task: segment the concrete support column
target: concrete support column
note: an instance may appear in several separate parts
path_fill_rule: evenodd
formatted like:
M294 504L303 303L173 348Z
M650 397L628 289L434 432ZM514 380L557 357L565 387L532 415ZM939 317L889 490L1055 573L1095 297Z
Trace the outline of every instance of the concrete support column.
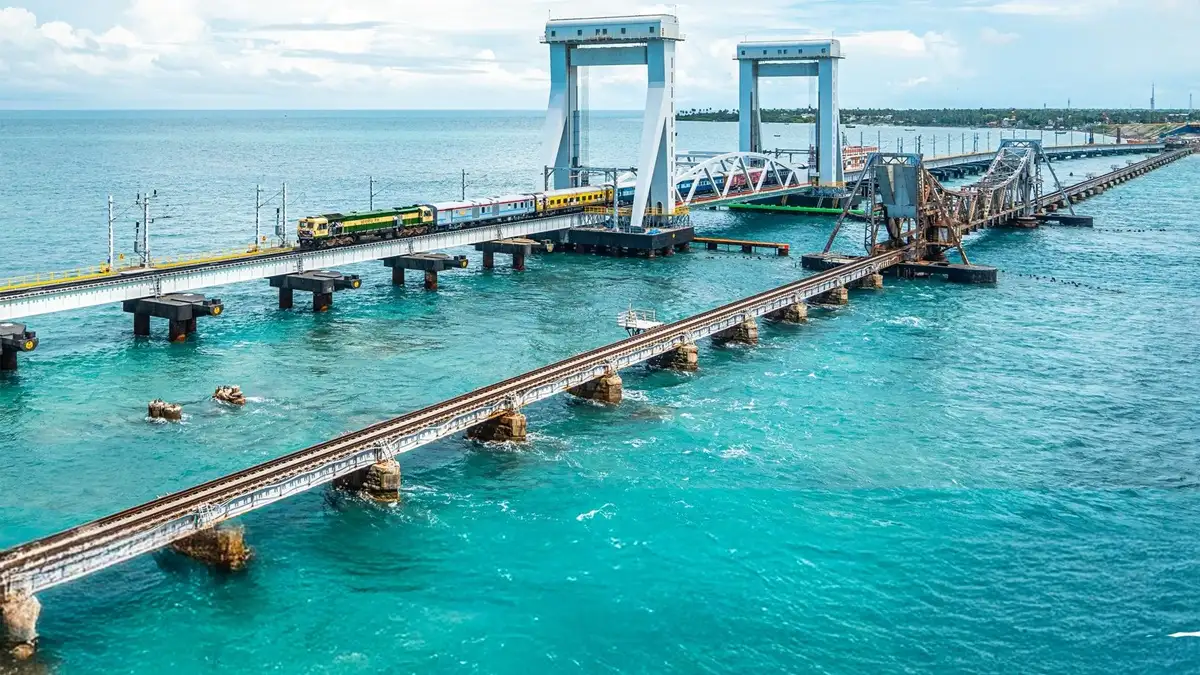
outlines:
M694 371L698 369L698 346L693 343L686 343L660 355L651 360L651 365L655 367L660 368L683 371Z
M494 269L495 262L494 261L494 253L490 251L484 251L482 263L483 269Z
M801 323L806 321L808 316L808 308L806 304L802 303L796 303L785 307L771 314L769 318L779 321L790 323Z
M17 355L17 351L13 349L5 348L0 347L0 372L7 371L16 371L18 368Z
M187 330L187 325L185 321L171 319L169 322L169 341L174 342L181 342L186 341L188 333Z
M4 631L4 644L15 659L24 660L32 657L36 650L38 637L36 626L41 610L41 603L35 596L17 593L4 597L0 602L0 620L2 620Z
M148 314L134 313L134 336L144 336L148 337L150 334L150 315Z
M623 397L623 383L621 377L615 371L599 378L570 389L569 393L578 397L610 404L619 404Z
M292 309L294 305L294 291L289 288L279 288L279 309Z
M523 254L517 253L512 256L513 269L516 271L523 271L526 269L525 264L525 255Z
M400 497L399 492L402 481L401 468L397 460L391 458L376 463L369 467L351 473L336 480L335 487L362 492L364 496L379 502L397 502Z
M844 287L839 287L815 296L812 300L818 304L839 305L845 305L849 303L849 297L848 290Z
M851 287L861 289L881 289L883 286L883 278L882 274L875 273L862 278L854 282L852 282Z
M392 267L392 284L402 286L405 282L405 273L404 268L398 267Z
M327 311L332 306L333 300L333 293L313 293L313 311L318 313Z
M173 551L220 569L229 570L243 569L253 553L244 540L244 528L240 527L219 525L201 531L172 543L170 547Z
M438 277L436 271L425 271L424 276L424 289L432 291L436 291L438 287Z
M719 332L713 335L713 340L719 344L734 343L751 344L749 345L757 344L759 337L758 326L755 318L749 318L738 325Z
M516 411L509 411L468 429L467 434L468 438L485 442L524 442L527 438L527 421L525 415Z

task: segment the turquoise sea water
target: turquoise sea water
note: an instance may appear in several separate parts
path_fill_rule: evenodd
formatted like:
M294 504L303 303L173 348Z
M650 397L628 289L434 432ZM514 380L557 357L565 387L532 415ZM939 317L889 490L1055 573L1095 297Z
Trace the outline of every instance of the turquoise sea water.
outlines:
M1200 158L1189 158L1084 203L1099 228L984 232L968 241L972 258L1007 271L995 288L893 280L880 292L855 291L847 308L815 312L803 327L764 325L758 348L701 346L701 370L693 375L626 370L626 402L611 410L560 397L529 408L531 442L511 449L447 439L403 456L404 502L380 508L319 489L241 518L257 557L244 574L220 575L171 554L150 555L42 594L41 649L35 665L0 665L0 672L130 673L927 672L1200 672L1200 640L1167 636L1200 629L1196 521L1200 513L1200 377L1197 198ZM537 256L523 273L482 271L472 250L470 269L442 275L441 290L396 289L380 263L348 267L367 282L360 291L338 293L332 312L280 311L265 281L210 290L229 310L184 345L132 338L131 321L117 306L30 318L44 344L0 384L0 548L14 545L622 337L612 318L631 303L676 318L804 275L795 258L700 252L651 261L567 255ZM540 119L536 114L28 113L0 116L1 274L62 268L104 256L104 197L155 187L178 216L156 224L154 245L165 254L228 247L250 239L254 183L290 182L294 214L366 205L368 174L392 186L383 196L403 203L456 195L462 167L475 194L536 186ZM832 221L826 218L703 211L694 220L706 234L789 242L796 253L821 247ZM593 118L593 164L628 164L640 120L618 115ZM733 147L734 125L680 123L680 148ZM184 425L146 423L145 402L159 396L186 404ZM218 383L239 383L253 399L243 411L206 401ZM1059 164L1076 175L1107 170L1110 159ZM779 146L807 143L799 127L779 127ZM850 231L840 247L853 252L859 236Z

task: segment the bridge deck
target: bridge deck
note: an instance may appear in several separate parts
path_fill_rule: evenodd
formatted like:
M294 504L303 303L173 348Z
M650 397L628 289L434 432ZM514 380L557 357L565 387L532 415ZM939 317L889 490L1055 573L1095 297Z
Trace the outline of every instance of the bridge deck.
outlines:
M226 520L449 435L463 431L490 418L549 397L589 381L763 315L848 284L900 262L907 251L899 250L867 258L760 293L673 323L656 326L639 335L604 346L308 448L0 553L0 594L17 591L34 593L91 573L152 550Z

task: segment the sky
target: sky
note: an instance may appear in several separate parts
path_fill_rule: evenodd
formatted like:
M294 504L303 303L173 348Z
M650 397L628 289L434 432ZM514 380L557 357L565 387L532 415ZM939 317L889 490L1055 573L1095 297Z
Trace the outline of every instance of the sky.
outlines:
M1187 108L1189 92L1200 94L1200 0L694 0L666 5L623 0L63 0L0 0L0 109L538 109L546 106L549 81L547 47L539 42L547 18L664 12L676 14L686 38L677 51L677 108L737 108L736 42L743 39L835 37L841 41L840 103L844 107L1066 107L1148 107L1153 82L1159 108ZM591 68L589 83L590 106L598 110L631 110L643 107L645 68ZM800 78L764 81L761 94L764 107L797 107L814 102L812 87Z

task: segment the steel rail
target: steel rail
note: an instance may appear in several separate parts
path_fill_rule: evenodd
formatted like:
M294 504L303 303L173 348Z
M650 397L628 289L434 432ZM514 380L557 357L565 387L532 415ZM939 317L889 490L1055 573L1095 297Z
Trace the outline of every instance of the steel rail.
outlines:
M792 296L865 269L878 271L899 261L906 252L901 249L861 260L658 327L639 335L589 351L401 416L365 428L229 475L151 501L106 517L0 552L0 581L26 569L64 558L83 549L93 548L134 531L141 531L193 513L197 507L233 499L263 487L278 483L315 466L319 467L397 436L446 421L486 403L522 390L530 390L553 377L594 369L596 360L610 360L657 343L667 347L687 341L689 332L780 298Z

